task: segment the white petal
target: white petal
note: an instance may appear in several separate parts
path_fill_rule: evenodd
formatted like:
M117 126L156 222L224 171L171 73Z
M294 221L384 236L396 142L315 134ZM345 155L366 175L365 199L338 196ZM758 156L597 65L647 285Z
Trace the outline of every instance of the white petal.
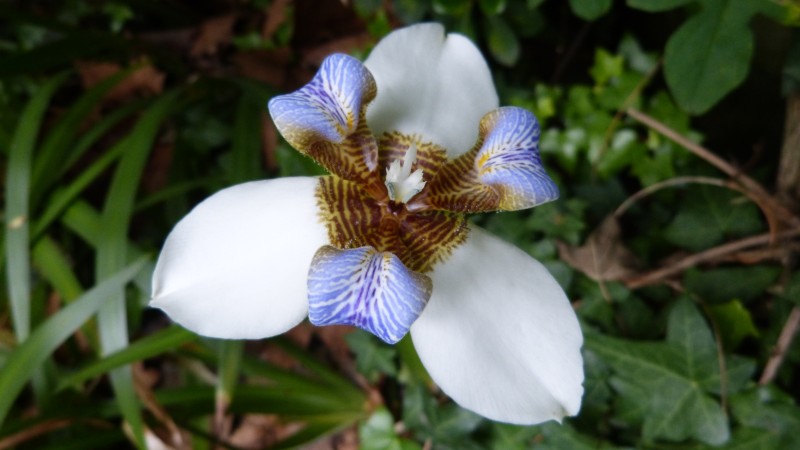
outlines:
M480 52L470 40L461 35L453 34L445 35L443 26L436 24L420 24L395 31L379 42L364 64L370 70L377 84L377 96L367 109L367 123L377 137L386 131L397 131L408 134L419 134L424 141L431 141L444 147L450 156L456 156L472 148L478 138L478 126L482 116L499 105L489 69Z
M315 191L318 179L309 177L301 177L252 182L234 186L218 192L201 203L179 222L168 237L158 261L154 274L151 306L161 308L177 323L204 336L235 339L267 337L282 333L303 320L307 313L307 276L312 258L317 249L328 243L327 233L317 214Z
M428 305L411 329L414 344L422 361L432 377L445 393L463 407L494 420L518 424L532 424L576 414L581 406L583 371L581 352L582 336L576 316L562 289L541 264L520 250L472 226L468 240L454 251L450 258L435 268L432 275L433 293Z

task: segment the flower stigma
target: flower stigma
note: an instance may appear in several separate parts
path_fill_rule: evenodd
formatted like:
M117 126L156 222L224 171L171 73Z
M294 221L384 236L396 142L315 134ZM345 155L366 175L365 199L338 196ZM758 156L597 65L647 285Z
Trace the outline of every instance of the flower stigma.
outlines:
M385 184L388 190L389 198L393 201L405 203L422 190L426 183L423 179L423 173L422 169L417 169L412 174L411 169L416 160L417 151L417 147L415 143L411 143L403 159L402 166L399 160L394 160L387 169Z

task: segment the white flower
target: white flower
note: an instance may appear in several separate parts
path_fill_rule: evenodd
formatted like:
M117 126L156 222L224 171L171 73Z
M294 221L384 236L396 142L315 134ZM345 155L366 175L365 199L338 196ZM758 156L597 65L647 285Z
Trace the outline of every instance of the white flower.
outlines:
M358 326L393 344L409 330L419 356L435 382L461 406L498 421L529 425L578 413L581 401L583 376L580 327L569 302L559 285L541 264L517 248L466 222L465 213L526 208L557 198L557 189L542 167L538 152L539 125L531 113L518 108L500 108L488 68L476 47L462 35L445 35L441 25L423 24L396 31L381 41L364 64L344 54L327 57L315 79L299 91L273 99L269 106L277 127L289 143L330 170L331 176L275 179L232 186L208 198L177 224L165 243L154 274L152 306L161 308L178 323L202 335L221 338L263 338L283 333L308 316L315 325L344 323Z

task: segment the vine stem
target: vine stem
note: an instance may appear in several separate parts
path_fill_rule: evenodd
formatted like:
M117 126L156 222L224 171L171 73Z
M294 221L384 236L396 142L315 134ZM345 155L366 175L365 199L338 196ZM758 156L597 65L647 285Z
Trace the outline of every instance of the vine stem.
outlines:
M687 138L658 120L634 108L629 108L625 111L630 117L656 131L712 165L740 184L762 207L768 220L773 238L777 237L778 232L777 219L794 227L800 227L800 219L770 195L764 187L756 181L740 171L724 160L709 150Z
M795 306L791 311L777 341L775 348L766 365L759 381L759 385L766 385L773 381L779 369L782 364L788 349L792 342L800 326L800 307Z
M771 232L759 235L753 236L718 246L705 251L688 256L667 267L661 268L655 270L625 281L626 286L630 289L635 289L654 284L681 272L689 268L705 262L714 260L723 256L754 246L767 244L771 242L773 238ZM778 239L782 239L800 236L800 228L780 232L774 236Z

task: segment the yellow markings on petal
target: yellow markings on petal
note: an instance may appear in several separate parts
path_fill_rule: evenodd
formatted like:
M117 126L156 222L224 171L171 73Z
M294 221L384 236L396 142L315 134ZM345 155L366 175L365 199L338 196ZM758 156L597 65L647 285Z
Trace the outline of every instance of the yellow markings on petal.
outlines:
M476 162L476 165L479 170L483 169L485 164L488 160L490 158L490 154L487 152L480 156Z
M428 207L436 209L466 213L492 211L500 209L501 197L498 191L492 187L481 183L479 168L485 163L488 158L478 158L478 154L482 141L479 140L475 147L457 158L444 164L435 178L428 184L424 199Z
M316 193L321 219L327 228L330 241L333 246L343 249L371 246L381 252L389 252L397 256L409 270L425 273L433 269L434 265L446 259L455 247L464 242L468 233L467 221L462 215L441 211L409 212L403 204L387 200L376 200L357 184L337 177L321 177Z
M346 136L342 143L338 144L323 140L315 142L304 152L333 174L348 180L365 183L372 178L378 180L381 174L377 171L378 165L378 148L377 143L368 127L364 118L364 112L362 108L361 118L358 122L358 126L354 132ZM348 121L354 120L348 117Z

